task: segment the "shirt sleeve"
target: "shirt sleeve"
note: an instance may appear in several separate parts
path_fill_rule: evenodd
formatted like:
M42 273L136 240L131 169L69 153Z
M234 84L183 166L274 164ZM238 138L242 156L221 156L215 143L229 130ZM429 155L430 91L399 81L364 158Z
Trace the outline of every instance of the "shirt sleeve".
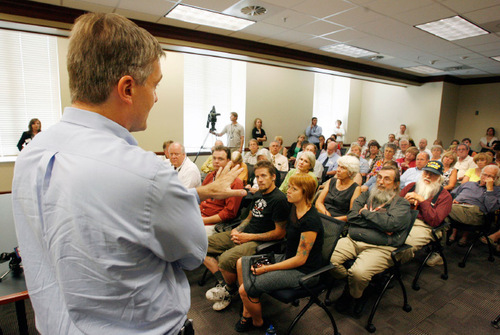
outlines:
M448 191L443 189L440 194L437 201L433 207L431 204L432 198L419 204L418 208L419 214L422 218L425 223L433 227L439 226L448 215L451 211L452 207L452 198Z
M198 204L195 197L196 189L187 190L181 185L173 170L161 169L158 173L150 188L149 201L146 202L146 207L150 207L150 240L143 242L160 258L171 263L177 263L182 269L191 270L197 268L203 261L207 251L208 243Z

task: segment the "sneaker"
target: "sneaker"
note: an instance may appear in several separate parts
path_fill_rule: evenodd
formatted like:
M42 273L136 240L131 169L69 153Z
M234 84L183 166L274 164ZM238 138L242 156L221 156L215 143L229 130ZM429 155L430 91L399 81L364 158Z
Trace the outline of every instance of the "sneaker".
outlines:
M443 260L441 256L438 253L434 252L433 252L431 256L428 259L426 263L426 265L433 267L434 266L443 264Z
M218 285L210 289L206 292L206 298L211 301L220 301L226 298L230 298L230 293L228 290L226 285L222 284L216 284Z
M219 301L216 301L213 305L213 310L218 311L224 310L226 308L230 305L231 301L231 297L229 296L228 296L223 299Z

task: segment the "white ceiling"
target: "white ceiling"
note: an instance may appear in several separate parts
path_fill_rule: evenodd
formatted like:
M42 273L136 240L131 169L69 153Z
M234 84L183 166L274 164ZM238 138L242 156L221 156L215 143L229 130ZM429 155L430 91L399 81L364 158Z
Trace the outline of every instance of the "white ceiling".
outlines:
M374 61L367 59L361 61L375 66L379 64L400 69L406 67L424 65L443 70L449 68L467 66L465 70L448 70L434 75L450 75L463 78L499 76L500 72L500 63L488 57L500 56L500 0L268 0L264 1L256 0L102 0L36 0L40 2L90 11L114 12L130 18L239 38L330 56L357 61L356 59L320 51L320 47L340 43L344 43L380 53L384 58ZM221 12L230 13L257 21L257 23L237 32L197 25L165 18L165 14L178 3L190 5ZM450 42L417 29L414 25L449 17L459 15L489 31L490 34ZM249 17L241 13L240 9L249 5L257 5L267 8L267 13L257 17Z

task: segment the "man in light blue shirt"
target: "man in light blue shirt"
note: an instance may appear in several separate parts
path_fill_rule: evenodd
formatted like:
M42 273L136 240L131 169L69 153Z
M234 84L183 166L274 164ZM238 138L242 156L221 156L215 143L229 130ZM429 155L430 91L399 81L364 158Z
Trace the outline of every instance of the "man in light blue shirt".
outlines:
M207 241L197 202L210 197L220 198L244 194L240 190L230 191L228 187L242 169L225 170L215 182L206 187L187 190L180 182L174 169L156 158L154 154L140 149L130 132L145 130L149 111L157 100L156 88L162 76L159 60L164 53L156 38L120 15L88 13L80 17L73 28L68 50L68 67L72 106L66 109L60 122L37 136L16 160L12 191L15 224L23 260L27 286L35 312L37 329L43 334L178 334L185 321L190 305L190 287L183 271L198 267L206 255Z
M340 157L336 152L337 146L336 142L330 141L327 146L327 151L323 153L319 156L316 164L320 163L324 168L325 173L326 171L326 175L329 178L333 177L336 174L338 166L337 162Z
M416 158L416 167L407 169L401 176L400 189L403 189L407 185L411 183L416 182L419 180L423 170L422 170L427 164L430 158L429 154L424 151L418 154Z
M309 142L315 144L318 148L319 142L319 136L322 135L322 129L321 127L317 125L317 120L318 121L316 117L312 117L311 125L307 128L305 132Z

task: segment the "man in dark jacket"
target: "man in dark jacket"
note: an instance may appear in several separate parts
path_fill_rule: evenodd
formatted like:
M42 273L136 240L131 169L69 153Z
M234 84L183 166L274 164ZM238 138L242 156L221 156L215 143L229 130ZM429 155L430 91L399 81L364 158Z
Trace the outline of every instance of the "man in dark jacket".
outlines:
M377 178L377 187L371 191L361 194L355 201L347 216L349 227L348 236L340 239L331 258L331 262L335 267L333 271L338 279L347 277L347 284L341 297L337 300L336 307L339 312L345 312L349 310L354 300L354 312L356 316L360 314L364 305L363 292L368 285L374 275L383 271L393 265L391 258L391 252L404 243L411 222L410 205L408 201L398 196L399 184L399 172L397 168L390 166L384 166L379 172ZM349 259L355 259L354 264L347 270L343 264Z
M405 198L419 212L416 220L405 243L414 247L403 257L405 261L413 258L415 252L419 250L432 240L432 228L438 226L447 217L451 210L452 206L452 198L448 191L443 189L442 185L443 164L438 161L429 161L423 169L423 172L419 180L415 183L410 183L401 191L400 196ZM428 259L427 264L431 266L442 264L443 260L439 254L435 253Z

